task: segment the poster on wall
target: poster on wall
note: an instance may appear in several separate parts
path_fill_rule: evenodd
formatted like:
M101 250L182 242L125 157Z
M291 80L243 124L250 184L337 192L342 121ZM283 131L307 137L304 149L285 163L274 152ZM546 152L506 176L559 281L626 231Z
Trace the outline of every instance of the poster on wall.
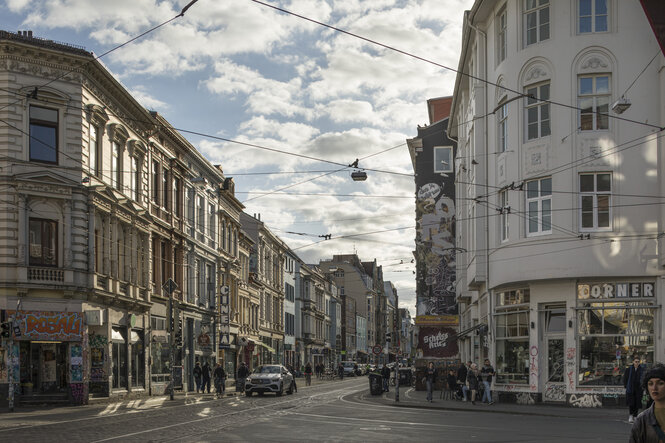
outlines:
M83 381L83 372L82 345L72 345L70 348L70 361L71 369L70 367L71 381L74 382L78 382Z
M422 357L433 357L437 358L456 357L458 353L457 333L454 329L446 327L419 327L419 340L418 347L422 352Z
M447 195L444 191L447 183L426 183L418 189L416 202L417 236L416 247L417 269L416 273L417 293L417 315L454 315L458 313L455 290L456 268L455 257L455 207L454 196Z

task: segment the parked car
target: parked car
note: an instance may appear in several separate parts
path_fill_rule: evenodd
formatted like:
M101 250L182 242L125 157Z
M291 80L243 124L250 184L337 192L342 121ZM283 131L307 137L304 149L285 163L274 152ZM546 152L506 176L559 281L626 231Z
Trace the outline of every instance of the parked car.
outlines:
M285 366L275 364L273 365L265 365L259 366L249 375L245 381L245 393L248 398L256 391L260 396L267 392L274 393L279 397L285 392L290 395L294 392L295 388L294 378L290 371Z
M342 363L344 370L344 375L347 376L354 376L356 375L355 368L357 364L356 362L352 361L343 361L340 363Z

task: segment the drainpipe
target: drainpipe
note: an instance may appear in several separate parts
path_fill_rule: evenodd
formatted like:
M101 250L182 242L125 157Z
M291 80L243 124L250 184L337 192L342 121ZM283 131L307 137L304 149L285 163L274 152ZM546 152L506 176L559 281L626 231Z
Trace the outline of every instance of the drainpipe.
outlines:
M491 334L493 330L493 319L492 315L493 309L493 304L490 288L489 240L490 242L489 217L489 201L487 201L485 207L485 240L486 290L488 301L488 326L487 335ZM483 39L483 79L488 79L488 70L487 66L488 60L488 51L487 47L488 41L486 33L473 25L467 14L467 24L478 33L482 35ZM484 90L485 109L484 125L484 141L485 153L489 154L488 133L488 119L486 110L489 109L488 94L488 87L485 83ZM489 155L485 156L485 195L489 195ZM488 346L488 355L490 350Z

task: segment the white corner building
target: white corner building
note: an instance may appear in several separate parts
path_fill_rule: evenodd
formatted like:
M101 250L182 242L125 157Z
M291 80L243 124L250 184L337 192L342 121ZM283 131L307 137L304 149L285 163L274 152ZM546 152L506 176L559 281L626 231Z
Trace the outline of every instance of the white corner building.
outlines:
M488 357L498 372L493 382L494 400L523 403L555 402L584 408L623 403L624 388L620 378L635 354L647 365L663 361L663 280L665 261L663 250L665 184L660 173L663 169L665 110L665 59L645 13L638 0L478 0L465 14L462 46L448 132L458 143L456 174L457 270L456 293L460 308L460 358L481 364Z

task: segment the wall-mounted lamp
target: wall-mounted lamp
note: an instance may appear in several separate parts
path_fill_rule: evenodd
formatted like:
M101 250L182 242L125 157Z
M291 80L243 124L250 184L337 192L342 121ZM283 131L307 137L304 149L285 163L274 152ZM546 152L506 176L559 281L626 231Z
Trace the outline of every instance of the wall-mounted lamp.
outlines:
M622 96L620 99L615 102L612 106L612 110L617 114L621 114L627 110L629 107L630 109L631 104L630 100Z
M568 327L571 328L573 327L573 322L574 321L570 320L568 322Z
M530 327L531 329L535 329L535 324L532 320L532 322L530 322Z

